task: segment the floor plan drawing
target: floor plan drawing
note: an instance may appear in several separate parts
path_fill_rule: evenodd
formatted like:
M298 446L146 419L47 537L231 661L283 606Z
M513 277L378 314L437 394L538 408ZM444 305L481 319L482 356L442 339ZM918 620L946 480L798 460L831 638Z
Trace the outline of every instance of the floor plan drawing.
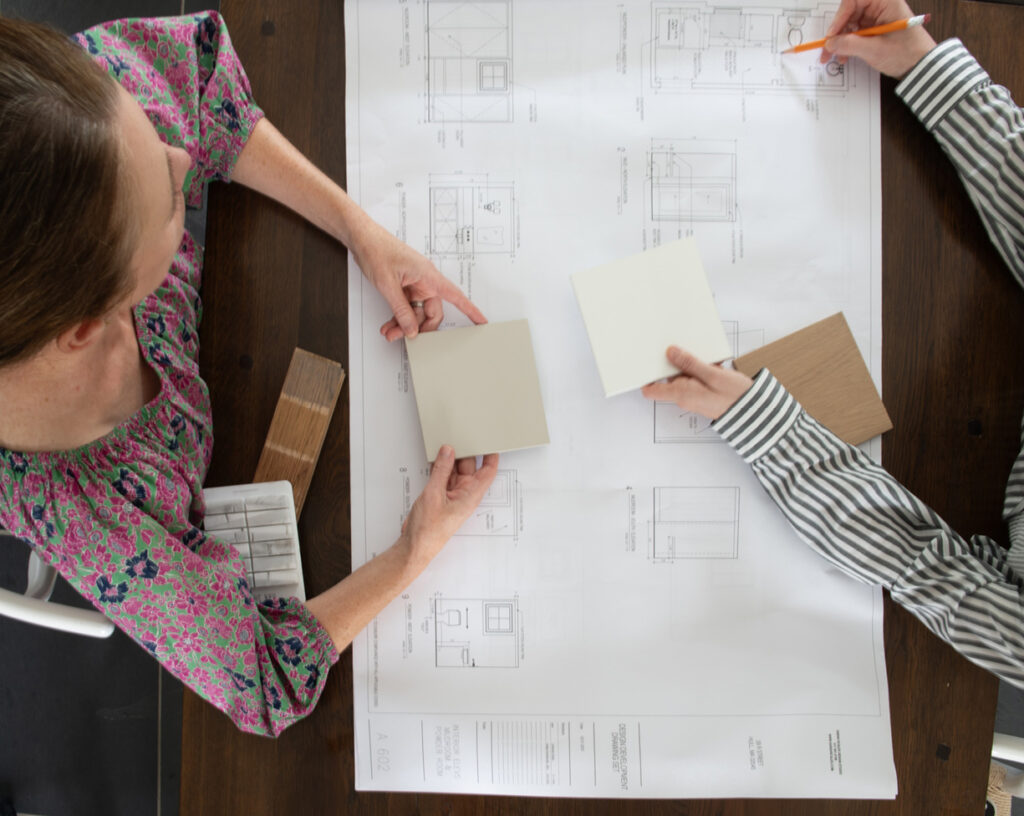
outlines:
M427 120L433 122L460 122L505 123L513 121L511 0L478 0L474 2L453 2L449 0L428 0L426 7L426 56Z
M648 216L654 222L677 222L688 224L705 221L731 222L737 219L737 162L735 141L724 140L670 139L653 139L647 162L647 192L646 201Z
M487 174L448 174L431 176L429 181L430 253L438 258L472 258L482 254L500 254L515 255L515 230L516 202L513 183L491 180Z
M814 60L784 58L781 52L793 46L822 37L837 8L834 4L795 9L778 7L720 6L709 2L681 3L654 2L651 7L651 39L649 45L650 87L657 92L731 91L754 92L787 92L798 89L832 93L848 91L849 79L846 67L834 61L822 66Z
M712 421L698 414L681 410L674 402L655 402L652 409L653 417L653 441L656 443L723 442L712 426ZM723 320L722 325L728 339L733 358L743 355L764 345L764 329L741 330L738 321Z
M437 668L515 668L519 666L519 617L518 600L514 598L496 599L450 599L437 596L434 601L435 659Z
M653 491L653 527L652 560L656 562L670 562L682 559L738 558L738 532L740 501L739 487L655 487Z

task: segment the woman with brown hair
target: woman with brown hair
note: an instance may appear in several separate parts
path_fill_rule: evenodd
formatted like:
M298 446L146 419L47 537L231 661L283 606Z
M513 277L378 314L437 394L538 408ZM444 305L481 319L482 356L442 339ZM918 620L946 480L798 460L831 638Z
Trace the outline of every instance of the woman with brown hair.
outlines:
M199 204L205 183L231 179L279 200L342 242L391 307L394 317L380 329L388 341L438 327L446 299L477 323L485 320L474 305L429 262L373 222L339 187L315 168L262 116L217 14L181 18L119 21L88 30L70 40L42 26L0 18L0 521L183 682L221 709L243 730L274 735L311 710L340 651L388 602L421 572L480 501L496 472L497 456L456 463L450 447L441 448L430 479L394 545L331 589L305 603L293 598L255 604L236 551L202 531L202 484L212 452L211 404L197 365L202 251L184 227L185 206Z

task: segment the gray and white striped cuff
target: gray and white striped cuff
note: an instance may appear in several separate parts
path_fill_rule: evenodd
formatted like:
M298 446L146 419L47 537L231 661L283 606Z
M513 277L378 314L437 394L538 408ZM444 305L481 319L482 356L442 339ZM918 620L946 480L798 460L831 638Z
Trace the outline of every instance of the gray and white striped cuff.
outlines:
M1017 575L1024 578L1024 517L1017 515L1007 519L1009 533L1010 547L1007 553L1007 561Z
M752 463L765 454L789 431L802 412L802 407L766 368L757 373L749 390L712 424L715 429L747 462Z
M944 41L922 58L918 63L896 87L896 93L922 122L931 131L958 101L975 88L990 83L988 74L967 50L957 37Z

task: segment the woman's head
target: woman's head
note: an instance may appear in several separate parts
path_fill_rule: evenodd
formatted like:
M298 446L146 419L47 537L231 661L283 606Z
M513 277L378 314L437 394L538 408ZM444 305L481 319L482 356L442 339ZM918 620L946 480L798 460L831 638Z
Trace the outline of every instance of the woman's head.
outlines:
M63 332L84 321L97 320L121 304L136 301L152 291L166 273L181 236L184 205L179 193L190 161L183 151L168 148L160 141L141 108L90 57L61 34L43 26L0 17L0 366L27 359Z

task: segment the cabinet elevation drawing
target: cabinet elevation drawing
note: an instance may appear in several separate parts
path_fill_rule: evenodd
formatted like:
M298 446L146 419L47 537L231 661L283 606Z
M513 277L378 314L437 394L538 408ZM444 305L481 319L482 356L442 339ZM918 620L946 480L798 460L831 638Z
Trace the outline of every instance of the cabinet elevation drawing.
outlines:
M477 2L451 2L447 0L428 0L426 7L426 53L427 120L433 122L462 122L505 123L513 121L511 0L481 0Z
M729 140L653 139L648 157L647 190L647 204L650 219L654 222L673 222L686 223L714 221L723 222L735 222L737 215L737 168L736 143Z
M499 470L494 480L475 511L470 516L455 535L460 536L478 536L504 538L512 542L519 542L519 517L521 510L520 486L516 470Z
M471 258L481 254L514 254L515 199L513 185L509 182L492 181L486 174L461 175L457 174L431 175L429 182L430 252L437 257Z
M738 558L738 539L740 492L739 487L654 487L653 525L654 529L652 560L659 562L705 558Z
M520 626L517 598L491 599L452 599L436 596L434 602L436 666L440 668L514 668L519 666L519 636Z
M836 3L789 8L777 6L722 6L706 2L686 3L656 3L651 6L650 85L656 91L681 92L706 91L779 92L803 89L831 92L848 91L849 76L845 66L833 61L823 66L805 56L785 57L780 53L792 46L822 37L837 8Z

